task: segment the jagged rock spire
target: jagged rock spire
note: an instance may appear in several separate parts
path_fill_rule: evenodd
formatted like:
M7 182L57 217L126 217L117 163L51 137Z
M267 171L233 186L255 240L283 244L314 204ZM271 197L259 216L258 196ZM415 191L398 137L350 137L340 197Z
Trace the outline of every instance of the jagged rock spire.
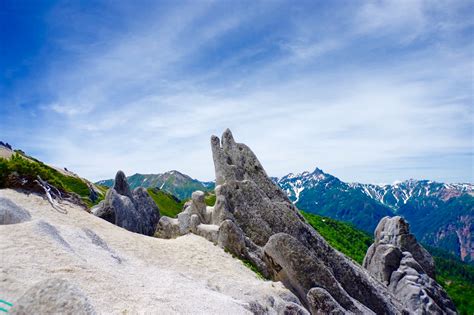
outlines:
M251 180L271 199L275 201L289 202L287 195L272 181L255 155L249 147L241 143L236 143L230 130L226 129L222 135L222 141L216 136L211 136L211 145L215 169L216 179L216 185L220 185L226 182L234 180L240 181L245 180Z
M123 171L119 170L116 174L113 188L114 188L117 193L124 196L131 197L132 195L130 188L125 175Z
M93 214L130 231L146 235L154 235L160 216L158 207L148 193L143 187L139 187L131 191L125 175L122 171L118 171L115 178L114 187L108 190L104 199L95 207L91 209Z
M430 254L420 245L409 231L409 224L399 216L394 217L384 217L379 223L375 231L375 242L370 246L364 259L363 266L376 278L385 284L390 292L396 296L410 312L418 314L456 314L455 306L441 286L434 280L434 261Z
M268 177L263 167L251 149L244 144L236 143L229 129L222 134L222 140L215 136L211 136L211 144L216 174L216 203L214 207L201 207L197 199L198 195L193 195L193 200L187 203L183 212L179 214L177 219L163 217L159 222L157 235L165 237L174 237L190 232L200 235L224 248L236 256L248 260L266 276L274 280L281 281L298 297L300 302L309 309L319 309L323 312L349 312L369 314L400 314L404 308L383 285L368 275L366 271L346 257L332 248L304 219L282 190ZM322 304L328 306L321 309Z

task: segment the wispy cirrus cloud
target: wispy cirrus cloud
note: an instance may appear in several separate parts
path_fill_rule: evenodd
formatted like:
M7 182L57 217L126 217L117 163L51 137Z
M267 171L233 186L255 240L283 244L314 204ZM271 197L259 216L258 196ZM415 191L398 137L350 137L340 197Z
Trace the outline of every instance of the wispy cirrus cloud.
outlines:
M371 182L388 182L399 178L418 177L449 181L465 181L472 177L472 68L472 42L466 41L472 32L472 25L466 17L466 8L471 4L462 2L381 1L377 2L347 3L342 7L309 3L292 4L285 2L250 2L234 4L214 2L142 3L136 6L108 3L85 12L67 4L58 4L46 17L53 31L48 40L53 55L39 57L46 65L37 74L31 91L25 94L26 86L20 85L9 94L8 118L1 133L9 140L53 164L64 165L91 179L110 178L117 169L133 172L155 173L175 168L201 179L212 179L213 171L208 138L230 126L238 140L248 143L257 153L269 173L278 176L291 171L301 171L319 166L347 180ZM34 123L24 125L25 113L20 104L35 103L29 110L38 116ZM74 21L64 30L55 30L72 16Z

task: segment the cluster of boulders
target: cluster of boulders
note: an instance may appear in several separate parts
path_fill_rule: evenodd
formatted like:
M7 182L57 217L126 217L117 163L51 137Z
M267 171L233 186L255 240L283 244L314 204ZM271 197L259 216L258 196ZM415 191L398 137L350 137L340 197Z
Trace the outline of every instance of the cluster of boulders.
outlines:
M416 240L413 234L409 233L409 225L402 217L384 217L379 223L375 231L375 242L370 246L364 259L363 266L377 279L385 284L390 292L394 294L410 312L420 314L456 314L456 308L444 290L435 280L435 268L433 258Z
M374 278L363 268L331 247L304 219L282 190L270 179L254 154L246 145L235 142L230 131L226 129L221 140L213 135L211 142L216 175L216 202L214 207L206 207L203 192L195 192L191 201L186 204L182 213L175 219L164 217L160 219L157 229L157 236L171 238L191 232L202 236L224 248L236 256L251 262L268 278L282 282L299 297L302 304L313 313L330 314L352 313L367 314L399 314L405 312L405 308L383 284Z
M115 178L114 186L108 190L104 199L96 206L90 210L93 214L114 224L133 232L151 236L155 233L156 227L160 216L158 207L148 193L145 188L141 187L135 189L131 191L126 179L125 175L122 171L118 171Z

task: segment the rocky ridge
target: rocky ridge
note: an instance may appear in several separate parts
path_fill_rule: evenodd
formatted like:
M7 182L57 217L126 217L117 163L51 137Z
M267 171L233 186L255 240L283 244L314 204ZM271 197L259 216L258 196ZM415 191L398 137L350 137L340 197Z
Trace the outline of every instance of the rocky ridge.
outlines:
M205 207L202 191L193 193L192 200L186 204L183 212L179 214L177 219L162 217L159 222L156 235L160 237L173 238L190 232L200 235L231 252L236 256L251 262L268 278L281 281L297 295L301 304L310 310L326 313L334 313L349 312L361 314L380 313L399 314L404 312L404 307L387 289L384 285L373 278L361 267L328 245L324 239L306 223L304 219L282 190L269 178L255 155L246 145L235 142L230 131L226 130L222 136L222 140L214 136L210 138L216 174L216 202L214 207Z

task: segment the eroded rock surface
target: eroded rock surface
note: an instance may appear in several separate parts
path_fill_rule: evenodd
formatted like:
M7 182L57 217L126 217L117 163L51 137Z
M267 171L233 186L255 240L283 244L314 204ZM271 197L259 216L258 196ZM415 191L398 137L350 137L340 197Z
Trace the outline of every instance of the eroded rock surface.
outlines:
M34 314L71 314L90 315L96 313L87 296L76 286L66 280L53 278L38 283L32 287L17 301L14 304L10 311L11 314L21 315Z
M105 199L92 209L93 214L116 225L124 228L130 231L146 235L154 235L159 218L159 210L155 203L144 188L139 187L131 191L127 182L125 174L121 171L118 171L115 180L114 187L109 189L106 194Z
M236 143L230 131L226 129L221 140L214 136L210 138L216 174L216 204L212 207L205 207L202 192L196 192L177 219L161 218L156 236L167 237L174 237L191 232L202 236L224 248L236 256L249 261L259 269L266 277L281 281L298 296L299 302L312 311L323 305L330 313L401 314L404 310L402 304L392 295L384 285L370 276L367 271L334 249L310 226L306 222L294 205L289 201L286 195L269 177L253 152L244 144Z
M0 225L9 224L15 224L31 220L31 216L29 212L25 209L17 205L9 199L0 197Z
M402 217L384 217L379 223L375 231L375 241L369 249L364 259L363 266L376 278L385 284L388 288L404 305L410 312L418 314L456 314L456 308L443 289L434 279L434 261L430 254L420 245L409 231L409 225Z

